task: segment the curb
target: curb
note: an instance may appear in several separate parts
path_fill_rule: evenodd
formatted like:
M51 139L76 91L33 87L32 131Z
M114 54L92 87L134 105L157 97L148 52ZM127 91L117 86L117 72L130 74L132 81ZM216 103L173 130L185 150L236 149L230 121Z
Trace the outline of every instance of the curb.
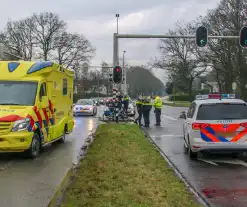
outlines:
M160 153L161 155L179 178L180 180L184 182L188 190L195 195L196 200L201 204L207 207L213 207L200 192L195 189L186 178L180 171L176 166L169 158L161 149L152 139L146 131L142 128L141 128L144 133L145 137L148 138L148 139Z
M58 188L52 197L48 205L48 207L60 207L62 204L66 190L70 186L73 181L75 177L76 172L80 164L80 161L85 158L86 154L87 154L88 150L93 142L95 138L95 134L97 130L100 125L100 121L98 119L98 121L96 124L96 125L85 140L85 142L83 146L81 146L81 151L80 149L78 161L76 164L72 164L72 165L71 169L69 169L66 175Z

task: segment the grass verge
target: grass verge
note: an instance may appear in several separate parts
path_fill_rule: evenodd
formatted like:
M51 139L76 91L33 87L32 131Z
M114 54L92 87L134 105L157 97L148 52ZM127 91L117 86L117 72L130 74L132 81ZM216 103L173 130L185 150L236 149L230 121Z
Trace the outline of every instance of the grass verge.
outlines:
M184 184L175 175L173 171L164 160L157 150L153 146L144 135L137 125L123 124L103 124L98 129L96 133L96 138L86 157L81 161L72 184L68 187L63 200L63 207L96 206L115 206L119 207L124 206L152 206L193 207L200 206L195 200L193 196L189 193Z
M174 102L165 102L164 104L169 106L178 107L189 107L191 104L191 102L185 101L176 101Z

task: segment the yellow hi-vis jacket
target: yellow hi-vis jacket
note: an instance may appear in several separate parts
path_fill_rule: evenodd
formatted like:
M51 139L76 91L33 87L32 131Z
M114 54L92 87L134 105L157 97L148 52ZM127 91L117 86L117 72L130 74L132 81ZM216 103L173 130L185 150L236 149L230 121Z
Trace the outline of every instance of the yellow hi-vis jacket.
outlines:
M153 105L155 109L156 108L161 109L163 105L161 98L158 96L155 98Z

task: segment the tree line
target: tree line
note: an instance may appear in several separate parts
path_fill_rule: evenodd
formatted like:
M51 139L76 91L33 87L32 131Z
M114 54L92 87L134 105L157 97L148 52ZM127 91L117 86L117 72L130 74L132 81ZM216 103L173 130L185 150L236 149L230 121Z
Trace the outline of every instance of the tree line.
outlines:
M90 70L90 62L95 54L96 50L88 39L82 34L75 34L67 31L67 23L56 14L49 12L45 12L43 13L36 13L24 19L14 21L10 20L6 23L6 26L0 34L0 42L4 45L6 54L0 59L7 60L16 60L33 61L38 60L53 61L65 67L73 70L75 74L74 84L78 92L75 96L75 99L97 96L100 87L100 96L110 96L112 91L112 85L109 81L109 66L106 62L102 61L102 65L101 70ZM164 84L157 78L146 68L142 66L132 67L126 62L124 64L128 70L127 75L127 84L129 84L129 94L133 97L137 97L141 92L149 95L153 92L164 93ZM106 93L102 94L102 88L105 88Z
M96 51L89 40L82 34L75 34L67 31L67 23L56 14L49 12L43 12L45 13L34 14L24 19L13 21L9 20L0 35L0 41L7 50L7 54L4 58L8 60L15 60L20 58L25 61L38 60L50 60L62 65L67 68L73 69L78 76L78 68L85 62L89 63L94 56Z
M167 71L169 79L166 86L168 93L173 92L172 88L176 87L181 92L189 94L190 98L193 94L193 82L199 78L203 84L203 82L211 86L207 83L206 76L208 75L213 76L219 87L219 92L224 93L232 93L232 83L237 82L237 91L242 98L247 99L247 91L246 87L247 81L247 52L240 47L238 39L209 39L207 47L200 48L197 46L194 39L189 39L183 38L181 39L161 39L159 45L159 51L160 55L151 61L152 66L154 67L163 69ZM209 10L205 16L200 16L196 19L190 22L177 22L174 28L170 29L168 34L173 35L194 35L197 27L202 25L208 27L208 34L214 36L221 36L225 35L234 36L239 36L239 33L242 27L246 25L247 19L247 0L222 0L216 8Z

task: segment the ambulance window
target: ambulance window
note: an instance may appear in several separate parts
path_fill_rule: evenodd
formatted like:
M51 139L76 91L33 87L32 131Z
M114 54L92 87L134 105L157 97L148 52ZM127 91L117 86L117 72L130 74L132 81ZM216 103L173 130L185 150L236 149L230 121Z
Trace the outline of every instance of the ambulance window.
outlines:
M63 95L67 95L68 91L67 80L66 78L64 79L63 80Z
M38 95L40 95L39 99L40 97L40 101L42 101L42 97L45 96L46 96L46 83L42 83L40 89L40 94Z

